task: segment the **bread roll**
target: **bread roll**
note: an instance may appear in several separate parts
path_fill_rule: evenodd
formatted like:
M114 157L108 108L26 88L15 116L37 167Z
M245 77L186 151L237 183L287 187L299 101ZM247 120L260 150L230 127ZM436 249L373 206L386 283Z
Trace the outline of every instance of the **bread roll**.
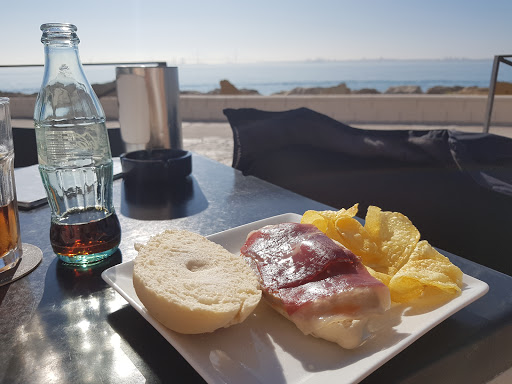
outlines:
M147 244L136 246L138 253L134 263L133 282L136 293L148 312L166 327L179 333L190 334L206 333L244 321L257 305L261 297L257 279L241 257L230 253L221 246L193 232L177 230L168 230L151 238Z

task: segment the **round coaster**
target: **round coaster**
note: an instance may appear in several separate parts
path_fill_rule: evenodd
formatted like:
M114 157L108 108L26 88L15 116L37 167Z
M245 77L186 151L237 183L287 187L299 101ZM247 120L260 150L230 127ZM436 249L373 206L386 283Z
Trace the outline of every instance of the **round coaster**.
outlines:
M38 266L42 259L43 252L37 247L33 245L24 243L23 242L22 247L23 252L21 257L16 266L4 272L0 273L0 286L7 284L19 279L28 274Z

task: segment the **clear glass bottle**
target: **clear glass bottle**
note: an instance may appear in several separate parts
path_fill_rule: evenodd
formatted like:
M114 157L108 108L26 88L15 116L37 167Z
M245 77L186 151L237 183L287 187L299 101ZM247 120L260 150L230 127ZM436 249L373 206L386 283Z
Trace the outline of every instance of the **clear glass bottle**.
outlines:
M80 61L78 49L79 39L74 25L61 23L48 23L41 26L45 55L45 68L41 89L38 95L34 112L39 168L51 210L51 221L50 238L53 249L60 259L67 263L76 264L87 264L100 261L114 253L119 244L121 236L120 224L113 206L113 165L103 109L98 99L86 78Z

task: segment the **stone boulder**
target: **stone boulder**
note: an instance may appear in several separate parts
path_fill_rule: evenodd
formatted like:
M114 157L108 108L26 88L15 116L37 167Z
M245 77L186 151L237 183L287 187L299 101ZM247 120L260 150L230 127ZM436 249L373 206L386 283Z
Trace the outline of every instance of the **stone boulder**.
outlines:
M293 89L289 91L284 91L275 94L277 95L339 95L350 94L351 92L350 88L347 87L345 83L340 83L339 85L331 87L310 87L312 88L298 87Z
M241 91L237 89L234 85L227 80L221 80L220 83L220 94L225 95L240 95Z
M469 86L471 87L453 86L437 86L431 88L427 90L426 94L451 94L474 95L487 95L489 91L489 88L485 87ZM512 95L512 83L506 82L496 82L495 95Z
M227 80L221 80L220 83L220 89L216 89L210 92L208 92L208 94L215 95L259 95L259 92L257 90L243 89L239 89L230 82Z
M382 93L373 88L361 88L363 89L356 90L352 90L351 94L378 94Z
M116 82L112 80L112 82L97 84L93 84L91 85L98 98L101 98L107 96L117 96Z
M403 85L401 86L393 86L388 88L385 93L388 94L421 94L423 93L421 87L416 85Z
M426 94L437 94L441 95L448 94L453 94L457 93L463 89L463 87L461 86L435 86L431 88L429 88L426 92Z
M495 95L512 95L512 83L506 82L497 82L495 90Z
M179 94L184 95L192 95L197 96L205 94L199 91L188 90L184 90L179 92L181 93Z
M471 87L465 87L458 92L458 94L467 95L488 95L490 89L481 87L473 86L469 86Z

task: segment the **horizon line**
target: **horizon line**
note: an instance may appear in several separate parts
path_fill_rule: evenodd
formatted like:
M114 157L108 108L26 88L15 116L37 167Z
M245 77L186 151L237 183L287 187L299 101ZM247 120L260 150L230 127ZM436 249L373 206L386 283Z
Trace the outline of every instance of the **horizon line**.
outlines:
M132 61L133 63L152 62L167 63L165 64L174 66L187 65L226 65L249 64L282 64L305 63L326 63L349 62L364 62L395 61L399 62L416 61L429 61L433 62L444 61L475 61L494 60L494 56L490 57L475 58L461 57L425 58L365 58L343 59L313 58L307 59L297 59L287 60L283 59L275 60L230 60L218 61L214 60L188 59L154 60ZM17 67L44 66L40 63L19 63L17 64L0 64L0 68ZM81 64L86 65L102 65L106 66L113 65L120 65L126 62L111 62L103 61L99 63L92 62L84 59Z
M170 63L177 66L182 65L203 65L248 64L276 64L309 63L325 63L348 62L360 62L364 61L368 62L391 61L400 61L402 62L411 61L475 61L494 60L494 56L490 57L473 58L463 57L454 57L432 58L365 58L343 59L330 59L326 58L304 59L297 59L287 60L283 59L275 60L230 60L218 61L212 60L212 61L196 59L190 60L184 59L172 59L167 61L168 65Z

